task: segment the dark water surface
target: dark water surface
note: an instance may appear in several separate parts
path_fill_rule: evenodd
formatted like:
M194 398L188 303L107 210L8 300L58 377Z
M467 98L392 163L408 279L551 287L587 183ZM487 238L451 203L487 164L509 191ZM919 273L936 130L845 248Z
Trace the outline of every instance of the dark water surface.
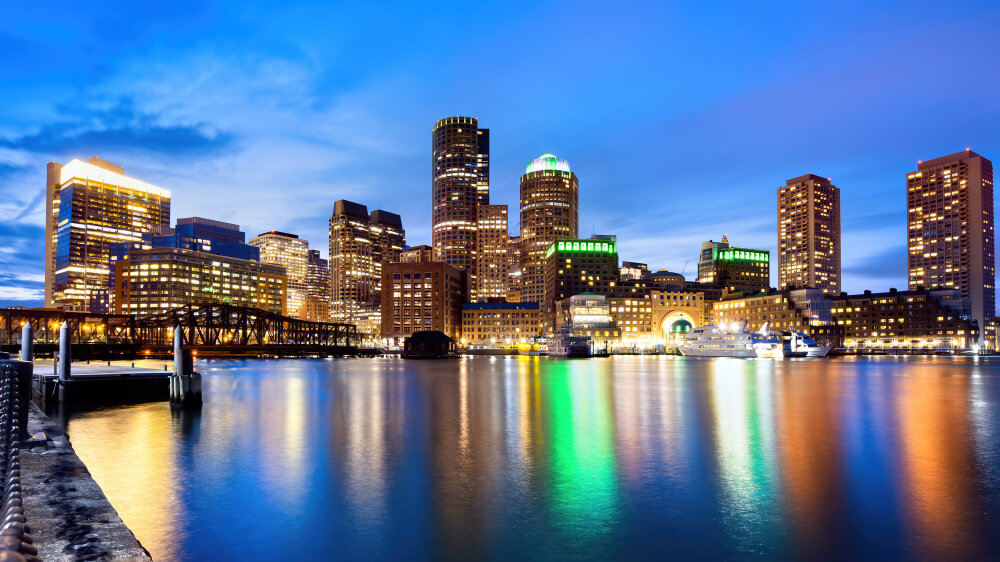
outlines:
M483 357L436 361L387 359L198 361L205 383L205 404L200 413L173 413L166 403L118 407L74 415L67 424L72 444L127 524L156 559L505 559L509 560L715 558L990 558L1000 554L1000 361L949 358L786 360L691 359L649 356L568 361L534 357Z

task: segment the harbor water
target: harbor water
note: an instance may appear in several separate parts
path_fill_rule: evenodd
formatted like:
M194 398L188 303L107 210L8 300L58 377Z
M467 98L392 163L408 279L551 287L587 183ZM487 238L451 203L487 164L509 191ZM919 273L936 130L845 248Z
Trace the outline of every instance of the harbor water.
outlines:
M960 559L996 557L1000 543L1000 358L902 357L759 360L634 356L571 360L481 356L449 360L409 361L394 358L199 361L205 403L199 411L172 410L166 402L113 406L72 414L66 423L73 447L138 540L159 560L322 559L355 560L554 560L774 558Z

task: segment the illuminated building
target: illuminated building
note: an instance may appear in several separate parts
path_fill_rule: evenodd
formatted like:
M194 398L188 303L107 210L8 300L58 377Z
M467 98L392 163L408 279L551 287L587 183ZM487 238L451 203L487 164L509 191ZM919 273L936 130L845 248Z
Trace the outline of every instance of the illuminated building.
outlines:
M487 302L485 303L467 303L462 306L462 333L463 343L475 346L509 346L527 342L532 338L540 335L540 309L538 303L511 303Z
M509 302L521 302L522 272L521 236L511 236L508 241L507 248L507 285L506 300Z
M154 314L189 305L220 303L256 308L284 315L286 299L284 268L276 265L177 248L162 247L145 249L131 249L114 263L113 310L115 314Z
M307 291L306 275L309 258L308 241L300 239L297 235L272 230L249 240L249 245L259 249L259 258L261 262L278 264L285 268L287 294L286 297L287 303L286 307L287 315L296 318L303 318L302 308Z
M477 252L472 283L471 300L480 302L490 299L498 299L505 298L508 290L508 270L507 253L509 240L508 223L508 207L504 205L486 205L478 205L477 214Z
M444 333L456 341L461 340L462 308L466 293L466 273L443 262L405 263L385 264L382 278L381 335L397 344L416 331L436 330Z
M828 296L840 294L841 278L840 192L828 179L811 174L787 180L786 185L778 189L778 254L779 288L819 288Z
M623 261L620 270L620 276L622 280L640 280L646 278L650 273L647 264L637 262Z
M308 253L306 271L305 295L303 299L302 310L300 317L304 320L326 322L330 320L331 289L330 284L330 274L328 261L320 257L319 251L310 249Z
M449 117L438 121L433 128L432 141L432 243L435 260L444 262L472 274L476 256L476 235L477 205L489 203L488 130L478 128L478 119L469 117Z
M618 257L615 240L591 239L561 239L551 243L544 255L544 296L542 302L542 315L546 333L552 332L556 302L581 293L590 293L600 295L607 295L614 292L619 279Z
M931 353L943 349L954 351L970 350L979 337L979 328L971 313L971 300L963 296L960 289L945 289L900 291L892 290L882 293L865 292L857 295L841 295L832 299L832 315L837 325L844 330L844 345L847 349L860 352L880 350L896 353Z
M945 288L958 289L971 303L971 315L981 329L979 344L988 348L995 346L995 271L993 205L993 174L991 161L969 150L919 163L918 170L907 175L908 285L910 290Z
M769 290L770 272L769 252L764 250L731 247L717 251L714 268L714 284L725 289L731 293L738 292L750 295Z
M715 264L719 250L729 248L727 236L724 233L721 242L717 242L710 240L703 243L701 247L701 252L698 265L698 276L697 281L701 283L714 283L715 279Z
M585 336L591 339L593 349L607 351L616 346L622 334L612 318L606 296L589 293L581 293L559 300L554 304L555 324L554 331L561 331L573 336Z
M652 290L631 296L615 296L607 298L611 316L620 333L620 339L617 347L621 349L650 350L658 346L668 344L681 338L694 327L705 324L703 293Z
M758 330L766 321L772 331L800 332L808 334L821 345L839 347L843 331L836 326L831 311L831 300L818 288L808 288L773 292L751 296L725 297L721 300L712 303L712 323L717 325L745 322L747 330Z
M329 226L329 264L331 279L331 314L335 321L353 323L358 326L359 333L375 336L379 331L382 270L386 264L398 262L405 242L405 235L399 215L376 209L369 215L366 206L345 200L340 200L335 203Z
M433 261L433 254L431 246L427 245L420 245L416 246L410 246L400 254L400 263L421 263Z
M49 163L47 167L45 265L45 305L88 312L93 291L100 293L107 289L111 278L109 245L113 243L141 242L143 234L155 232L170 225L170 195L169 191L124 175L123 167L92 157L89 164L75 159L64 165ZM104 296L97 296L94 302L104 302Z
M239 225L200 217L177 218L175 228L162 227L158 232L143 235L143 242L153 248L168 247L193 250L199 252L256 261L260 259L259 249L246 243L245 233L241 231Z
M558 158L551 154L545 154L528 163L525 174L520 178L520 212L521 224L520 237L522 273L520 301L525 302L543 302L545 295L545 271L546 251L556 239L572 239L578 237L578 198L579 182L566 160Z

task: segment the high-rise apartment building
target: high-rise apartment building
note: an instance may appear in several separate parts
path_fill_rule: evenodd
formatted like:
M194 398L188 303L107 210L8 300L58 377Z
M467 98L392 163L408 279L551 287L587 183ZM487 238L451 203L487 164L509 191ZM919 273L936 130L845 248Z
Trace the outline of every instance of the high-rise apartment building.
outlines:
M525 174L520 178L520 213L521 225L520 242L522 266L520 302L542 302L545 295L545 270L546 252L555 240L576 238L578 234L578 196L579 184L577 176L572 172L567 161L550 154L545 154L528 163Z
M369 215L366 206L345 200L338 200L335 205L329 224L329 260L332 300L331 311L334 320L358 324L359 333L371 328L377 331L379 302L381 297L381 279L383 264L398 262L405 243L405 235L399 215L376 209Z
M49 163L47 167L45 265L45 305L81 311L106 311L109 281L112 274L109 268L109 245L118 242L141 242L143 234L156 232L169 226L170 210L170 192L166 190L124 175L123 167L92 157L88 163L74 159L67 164Z
M789 180L778 191L778 237L779 283L780 289L797 288L818 288L828 295L839 295L841 286L840 190L827 179L809 173Z
M477 207L477 258L475 262L471 300L481 302L491 299L505 298L508 290L508 269L507 254L509 241L508 222L508 205L494 205L484 204Z
M476 257L476 237L477 205L489 203L488 154L489 135L487 129L479 129L477 119L470 117L449 117L438 121L434 127L432 137L432 243L435 259L472 274Z
M972 318L978 322L980 345L991 348L995 345L995 263L993 201L993 173L991 161L968 149L962 152L918 163L918 170L907 175L908 281L910 289L957 289L970 300Z
M259 260L264 263L271 263L281 265L285 268L287 282L286 307L287 315L296 318L303 318L302 309L307 292L307 271L309 259L308 241L304 240L293 234L273 230L262 234L249 240L249 246L259 248Z

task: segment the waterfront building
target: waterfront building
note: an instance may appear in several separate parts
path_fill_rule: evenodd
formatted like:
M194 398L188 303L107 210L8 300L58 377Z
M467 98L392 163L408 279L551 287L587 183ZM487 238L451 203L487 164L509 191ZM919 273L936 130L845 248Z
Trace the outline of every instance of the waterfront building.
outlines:
M810 174L787 180L786 185L778 188L778 255L779 289L798 288L817 288L832 296L840 293L841 275L840 191L829 179Z
M431 246L427 245L419 245L415 246L411 246L400 253L400 263L421 263L433 261L433 254Z
M542 315L546 333L554 329L553 320L556 302L584 292L600 295L608 295L614 292L619 281L619 269L616 242L612 240L593 239L560 239L551 243L543 256L545 279L542 303Z
M130 249L114 262L112 309L114 313L146 315L160 313L185 306L217 303L256 308L277 314L286 314L286 293L284 267L277 265L178 248L161 247L142 249Z
M720 300L712 303L711 324L731 324L745 322L748 330L758 330L767 322L771 330L806 333L821 345L836 347L841 345L843 331L836 326L831 311L831 300L818 288L807 288L772 292L750 296L734 296L726 295Z
M622 280L639 280L644 279L650 275L650 273L647 264L643 263L626 261L623 261L620 269L620 276Z
M540 309L538 303L483 302L485 303L467 303L462 306L462 341L464 345L489 347L508 346L531 342L533 338L540 336Z
M444 262L465 272L472 273L476 257L476 237L477 205L489 203L488 154L489 133L487 129L479 129L477 118L456 116L439 120L434 126L432 136L432 241L434 260Z
M52 162L47 164L45 262L45 306L89 312L92 300L97 310L106 309L109 283L112 276L110 265L110 244L128 242L142 243L142 234L153 233L170 225L170 191L125 175L122 167L95 157L86 162L75 159L64 165Z
M866 291L862 294L850 295L843 294L832 299L832 314L836 323L844 332L844 346L849 350L861 352L882 351L897 353L933 353L939 351L968 351L974 349L979 337L979 326L972 316L970 299L962 295L960 289L943 289L899 291L894 289L881 293Z
M545 271L546 251L556 239L575 239L578 235L578 198L579 184L577 176L572 172L567 161L550 154L545 154L528 163L525 174L520 178L520 215L521 223L520 234L522 283L520 299L524 302L542 302L545 295Z
M430 330L441 331L456 341L461 341L462 309L467 289L467 273L442 262L402 263L385 264L382 277L381 336L397 345L414 332Z
M714 284L725 289L731 293L739 292L750 295L769 290L770 272L769 251L763 250L731 247L717 250L714 265Z
M993 173L991 161L968 149L961 152L919 163L918 170L907 175L908 289L957 289L971 302L971 314L980 329L980 345L985 348L992 348L996 340L995 315L995 251L993 199Z
M601 351L609 351L617 347L621 336L621 332L614 322L606 296L590 293L581 293L559 300L554 304L555 322L555 331L565 332L573 336L585 336L591 339L593 349Z
M611 316L620 333L618 348L639 351L648 351L660 346L674 344L693 328L706 323L703 294L678 291L661 291L656 289L636 295L607 297Z
M381 321L380 307L382 271L385 265L398 262L405 242L405 234L399 215L380 210L376 210L369 214L365 205L339 199L335 204L329 224L329 264L331 280L331 316L336 321L357 324L359 333L374 336L378 334Z
M285 268L286 282L286 309L287 315L296 318L303 318L303 306L307 292L307 283L306 278L309 259L308 241L304 240L293 234L273 230L262 234L249 240L248 245L259 249L259 258L261 262L278 264Z
M715 265L719 250L729 248L729 243L726 234L723 234L721 242L717 242L710 240L703 243L701 247L701 251L698 264L698 282L710 284L715 282Z
M484 302L490 299L505 298L508 290L508 270L507 253L509 241L508 222L508 205L498 205L480 204L477 209L477 237L476 242L477 252L472 281L473 285L470 300Z

